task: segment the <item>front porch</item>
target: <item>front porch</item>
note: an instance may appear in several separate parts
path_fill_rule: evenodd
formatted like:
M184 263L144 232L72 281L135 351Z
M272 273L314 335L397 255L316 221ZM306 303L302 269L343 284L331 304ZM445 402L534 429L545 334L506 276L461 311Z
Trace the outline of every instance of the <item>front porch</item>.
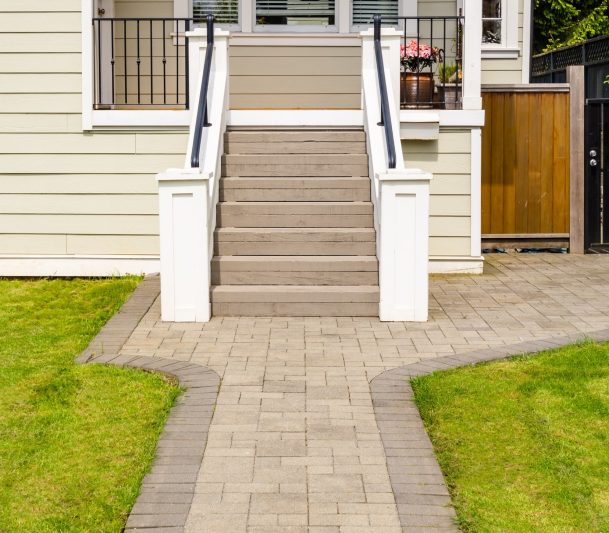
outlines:
M156 112L139 115L142 124L151 125L155 115L160 125L189 124L188 115L194 97L191 79L196 77L200 65L192 64L191 39L186 36L191 30L204 26L204 13L214 13L217 28L229 31L230 110L313 110L358 111L362 109L362 58L360 32L370 28L373 14L381 14L384 28L393 28L404 48L415 41L420 45L414 59L410 58L411 73L395 54L390 59L393 80L402 110L456 110L464 108L464 16L456 2L439 16L433 14L432 4L425 1L404 6L397 0L372 9L368 3L327 1L322 3L300 2L297 9L292 5L246 0L222 3L194 1L190 6L183 0L154 4L155 8L136 2L113 0L97 0L87 23L83 12L84 56L90 55L90 90L92 113L91 126L120 125L119 114L129 120L138 121L131 111ZM424 57L430 48L434 53L431 61ZM110 121L107 111L116 111Z

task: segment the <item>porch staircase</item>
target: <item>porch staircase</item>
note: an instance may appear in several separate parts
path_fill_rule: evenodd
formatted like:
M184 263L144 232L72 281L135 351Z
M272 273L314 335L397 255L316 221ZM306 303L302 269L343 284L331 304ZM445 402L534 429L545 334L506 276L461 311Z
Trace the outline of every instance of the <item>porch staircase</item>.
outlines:
M328 130L237 129L226 132L215 239L215 254L212 261L212 314L216 316L378 316L379 291L375 236L364 130L358 129Z

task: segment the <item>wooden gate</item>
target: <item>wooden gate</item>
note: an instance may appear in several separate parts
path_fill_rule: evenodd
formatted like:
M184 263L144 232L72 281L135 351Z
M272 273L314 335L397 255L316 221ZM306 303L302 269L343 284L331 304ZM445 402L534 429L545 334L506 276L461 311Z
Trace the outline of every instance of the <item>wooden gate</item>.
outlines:
M569 86L564 84L488 88L483 94L483 106L486 112L486 121L482 134L482 238L488 243L511 242L515 243L534 242L538 245L567 245L569 236L569 177L570 173L569 106Z

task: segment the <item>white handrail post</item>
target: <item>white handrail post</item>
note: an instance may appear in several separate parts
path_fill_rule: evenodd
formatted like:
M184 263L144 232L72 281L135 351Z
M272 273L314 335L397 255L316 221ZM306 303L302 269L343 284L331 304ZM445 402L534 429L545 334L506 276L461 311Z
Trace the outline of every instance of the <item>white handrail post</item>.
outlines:
M362 32L362 71L364 119L367 135L375 226L377 233L377 257L379 261L379 279L380 293L379 316L382 321L426 321L428 316L428 259L429 217L429 185L432 178L431 174L415 169L404 168L404 156L401 148L399 110L399 86L400 72L399 57L400 31L383 29L382 40L389 42L383 45L383 57L387 81L387 90L392 116L393 133L396 145L397 169L387 169L387 151L383 129L377 125L380 118L380 97L372 31Z
M213 251L213 234L215 227L215 207L218 196L218 183L228 100L228 32L220 30L214 31L214 53L212 57L212 68L208 89L208 119L211 125L204 128L200 152L200 168L190 168L191 155L203 73L202 67L207 45L205 31L199 28L187 34L190 39L190 82L192 119L184 169L171 169L157 175L159 191L160 244L161 266L161 313L163 321L188 322L208 322L211 317L211 301L210 297L211 277L210 270Z
M186 322L206 322L210 320L211 314L209 289L210 283L210 262L208 242L208 184L210 175L201 174L198 169L170 169L157 176L159 192L160 242L161 270L161 313L163 321Z
M378 176L380 184L380 221L379 274L380 298L379 315L380 321L426 321L428 317L428 270L429 254L428 250L429 228L429 189L431 174L415 169L391 170Z

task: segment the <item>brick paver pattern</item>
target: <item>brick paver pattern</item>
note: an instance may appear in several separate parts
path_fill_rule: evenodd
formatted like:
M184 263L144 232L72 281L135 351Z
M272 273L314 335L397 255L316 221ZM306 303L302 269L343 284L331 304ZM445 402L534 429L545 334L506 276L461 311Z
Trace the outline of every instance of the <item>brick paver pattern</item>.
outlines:
M355 532L398 533L402 531L383 446L373 410L370 381L384 371L423 360L562 335L582 336L609 327L609 256L575 256L555 254L488 255L484 275L431 276L430 318L427 323L384 323L375 318L214 318L207 324L161 322L158 299L122 348L123 355L149 355L199 363L219 373L222 381L186 529L190 532Z

